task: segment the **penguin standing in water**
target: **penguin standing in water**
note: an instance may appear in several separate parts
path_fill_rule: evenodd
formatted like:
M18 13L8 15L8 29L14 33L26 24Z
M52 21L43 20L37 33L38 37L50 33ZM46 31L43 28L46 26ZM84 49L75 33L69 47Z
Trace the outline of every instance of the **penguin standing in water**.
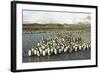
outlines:
M74 50L77 51L78 51L78 45L76 43L73 47Z
M40 55L42 52L42 50L40 46L39 49Z
M86 44L85 42L82 46L83 50L86 50Z
M66 36L62 35L64 36L59 35L59 36L50 37L46 39L43 39L42 37L42 41L38 42L36 48L30 48L32 49L28 50L28 54L27 52L28 56L33 56L34 55L39 56L43 55L44 56L49 55L49 56L53 54L57 55L57 54L69 51L70 54L72 51L85 50L87 50L91 48L91 45L86 43L82 44L83 43L78 43L82 40L79 36L78 38L76 37Z
M91 49L90 48L90 44L87 44L86 47L87 50Z
M31 49L32 57L34 54L34 48Z
M48 46L47 51L47 53L50 57L50 48Z
M65 46L64 51L65 52L67 52L69 50L69 46Z
M69 53L71 53L73 49L71 47L69 50Z
M42 53L43 56L47 55L46 54L45 50L43 50Z
M28 56L32 56L32 51L30 49L28 52Z
M57 49L54 49L54 53L56 56L57 52Z
M53 50L51 46L50 52L53 53Z
M61 53L62 51L63 50L59 48L58 53Z
M75 49L76 52L78 49L78 47L76 45L74 49Z
M73 51L73 47L71 46L70 45L69 52L70 53Z
M40 56L40 54L38 50L37 51L37 56Z
M80 45L78 46L79 50L82 50L82 46Z
M34 51L34 55L38 54L36 52L36 48Z
M89 45L89 49L91 49L91 44L87 44Z
M64 49L64 52L67 52L68 51L68 47L67 45Z

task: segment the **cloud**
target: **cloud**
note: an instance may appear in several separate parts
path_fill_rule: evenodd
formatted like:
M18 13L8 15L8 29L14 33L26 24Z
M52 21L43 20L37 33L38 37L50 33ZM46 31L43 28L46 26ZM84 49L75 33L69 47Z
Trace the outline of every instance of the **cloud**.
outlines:
M80 22L85 20L86 17L90 15L90 14L76 13L69 13L65 12L67 13L63 12L55 12L41 11L28 11L24 10L23 13L23 23L58 23L62 24L67 23L71 24Z

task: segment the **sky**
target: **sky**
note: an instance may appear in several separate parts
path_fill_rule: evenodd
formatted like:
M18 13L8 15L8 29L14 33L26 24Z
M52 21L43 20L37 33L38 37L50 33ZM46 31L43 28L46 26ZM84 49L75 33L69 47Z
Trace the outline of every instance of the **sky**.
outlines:
M43 24L50 23L54 23L65 24L63 23L71 24L75 24L81 22L86 22L84 21L90 22L90 19L87 19L89 18L87 17L92 15L88 13L81 13L67 12L61 12L47 11L36 11L32 10L34 11L30 10L23 10L23 24L30 23L38 23Z

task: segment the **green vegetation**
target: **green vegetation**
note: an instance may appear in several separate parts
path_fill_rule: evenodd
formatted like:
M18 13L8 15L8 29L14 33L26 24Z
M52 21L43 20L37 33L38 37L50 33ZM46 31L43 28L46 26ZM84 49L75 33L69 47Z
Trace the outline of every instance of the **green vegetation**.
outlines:
M54 23L42 24L34 23L32 24L23 24L23 31L35 31L39 30L37 31L42 30L65 30L69 31L74 30L90 30L90 26L91 28L90 24L52 24Z

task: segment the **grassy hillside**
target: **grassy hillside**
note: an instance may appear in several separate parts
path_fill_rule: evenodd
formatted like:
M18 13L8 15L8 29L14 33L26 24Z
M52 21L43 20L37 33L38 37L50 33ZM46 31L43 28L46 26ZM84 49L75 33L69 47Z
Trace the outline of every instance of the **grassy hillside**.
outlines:
M35 23L33 24L23 24L23 30L26 31L31 31L44 30L69 30L67 31L72 30L90 30L90 27L92 27L88 24L55 24L51 23L47 24L41 24Z

